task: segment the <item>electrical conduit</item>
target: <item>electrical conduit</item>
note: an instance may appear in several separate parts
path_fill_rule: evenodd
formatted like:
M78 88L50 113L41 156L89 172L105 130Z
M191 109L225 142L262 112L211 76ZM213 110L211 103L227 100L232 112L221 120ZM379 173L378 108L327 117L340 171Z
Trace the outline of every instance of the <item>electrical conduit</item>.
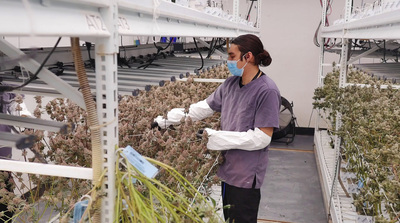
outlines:
M91 130L92 159L93 178L92 185L100 185L100 179L102 172L102 159L101 144L100 131L96 108L91 92L82 58L81 52L79 44L79 38L75 37L71 37L71 45L75 68L82 93L87 110L88 118L88 123ZM94 208L95 212L92 219L92 222L101 223L101 203L99 200L95 201L97 199L96 194L101 194L101 188L97 189L93 190L92 198L95 202L94 206L91 207Z

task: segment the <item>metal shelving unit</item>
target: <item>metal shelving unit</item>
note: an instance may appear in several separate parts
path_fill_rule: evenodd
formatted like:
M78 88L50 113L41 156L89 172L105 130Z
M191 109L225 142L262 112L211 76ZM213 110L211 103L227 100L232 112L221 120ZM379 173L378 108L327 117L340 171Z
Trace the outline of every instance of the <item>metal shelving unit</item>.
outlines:
M119 8L119 13L118 22L120 35L129 36L129 35L156 36L171 36L194 37L234 37L242 34L249 33L258 34L259 30L255 28L214 16L206 14L202 12L176 4L164 1L160 1L155 5L154 1L128 0L121 0L118 2ZM234 8L239 4L238 1L235 1Z
M126 66L118 67L118 95L131 95L136 89L141 90L145 90L146 86L162 86L167 81L172 81L181 80L200 66L201 62L199 58L195 58L175 57L169 56L166 58L159 58L152 63L158 66L150 66L145 69L137 69L142 64L138 63L134 63L130 64L131 68ZM60 97L55 88L51 88L42 80L38 79L33 81L25 87L16 91L20 93L26 93ZM58 76L64 81L77 90L79 87L79 82L75 70L71 69L65 69L62 75ZM96 92L96 72L92 69L86 69L88 79L92 92ZM204 59L204 69L223 63L223 60L209 59ZM21 79L10 77L4 77L3 81L9 84L20 85L23 83Z
M375 76L382 79L387 79L392 80L395 84L399 84L400 82L400 63L378 63L374 64L373 63L369 64L354 64L353 66L357 69L362 70L362 71Z
M340 50L341 57L340 66L339 87L344 87L350 85L354 83L347 83L347 70L348 66L360 58L367 56L379 49L378 45L365 52L356 54L353 58L349 57L350 43L349 39L369 39L400 40L400 8L384 11L380 13L359 19L355 19L351 18L352 8L352 0L346 0L344 18L341 24L325 27L326 15L326 11L322 9L322 25L320 34L321 38L320 57L320 66L318 78L318 86L322 87L324 78L324 55L327 51L324 45L325 39L332 38L341 39L342 42ZM318 116L317 120L314 140L316 149L316 157L321 178L321 182L326 210L331 214L332 222L339 223L372 222L370 217L358 215L352 205L352 199L347 197L338 182L338 170L340 138L330 136L326 130L321 130L319 127L320 118ZM383 64L365 65L354 65L364 70L369 67L375 67L375 70L367 73L382 71L382 67L386 67L387 72L393 72L390 66L398 68L398 64L394 65ZM340 123L341 117L338 115L335 129L340 128ZM327 0L324 0L322 8L327 9ZM332 140L334 141L334 149L329 145ZM393 85L393 88L400 89L400 85ZM388 87L381 85L382 88Z
M400 8L390 11L384 12L380 14L373 15L365 18L352 20L348 19L344 23L327 27L323 27L321 30L321 37L326 38L336 38L359 39L397 39L400 35Z
M101 143L103 154L103 168L107 170L103 187L106 195L102 200L101 222L112 222L114 218L115 188L115 150L118 146L118 80L117 57L119 36L171 36L194 37L235 37L241 34L248 33L259 34L260 21L257 23L258 27L248 27L237 22L233 22L172 3L165 1L117 0L19 0L21 1L7 0L1 2L0 13L0 36L67 37L77 37L95 44L95 55L96 65L93 86L96 92L99 123L104 125L101 129ZM0 160L0 169L21 172L87 179L92 179L91 168L80 168L47 164L36 164L4 160ZM44 68L39 74L40 80L46 83L48 87L40 86L27 86L24 91L43 92L41 89L45 88L47 93L56 96L61 95L72 100L84 109L85 107L82 94L65 81ZM0 38L0 51L13 59L23 57L24 53L4 40ZM29 71L33 73L38 69L39 63L32 59L22 60L21 64ZM235 0L233 6L234 18L239 22L239 0ZM258 1L258 14L261 18L261 1Z

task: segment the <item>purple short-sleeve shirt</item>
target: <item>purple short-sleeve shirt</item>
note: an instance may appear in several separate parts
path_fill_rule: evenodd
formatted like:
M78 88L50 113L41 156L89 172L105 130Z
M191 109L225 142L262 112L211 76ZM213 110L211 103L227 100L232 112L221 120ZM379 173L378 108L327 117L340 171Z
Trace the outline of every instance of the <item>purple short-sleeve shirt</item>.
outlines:
M265 127L279 128L279 111L281 103L281 98L279 90L273 80L266 75L263 75L240 88L239 84L240 78L235 76L230 77L211 94L206 100L209 105L214 111L221 112L221 129L227 131L233 131L244 132L250 129ZM255 188L260 188L264 179L266 171L268 159L268 146L260 150L250 151L234 149L223 152L224 160L217 173L221 180L233 186L244 188L252 188L254 179L256 176L256 183Z

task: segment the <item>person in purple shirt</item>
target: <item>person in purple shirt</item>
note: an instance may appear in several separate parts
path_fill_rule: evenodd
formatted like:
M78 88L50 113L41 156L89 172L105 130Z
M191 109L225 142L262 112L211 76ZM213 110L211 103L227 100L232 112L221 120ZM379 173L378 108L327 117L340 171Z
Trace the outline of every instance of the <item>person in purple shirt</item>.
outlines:
M225 161L220 165L217 174L221 181L223 206L230 206L224 209L224 218L230 222L241 223L256 223L261 196L260 189L265 176L268 159L268 149L274 130L279 128L279 110L281 103L281 98L279 90L274 81L260 70L259 66L269 66L272 59L257 36L250 34L246 34L233 39L229 48L227 65L233 76L228 77L207 99L191 105L186 115L183 108L172 109L167 115L167 120L160 115L154 120L160 128L165 128L170 125L179 124L181 119L188 116L195 121L211 116L215 111L221 113L221 130L205 129L208 135L207 149L221 151Z

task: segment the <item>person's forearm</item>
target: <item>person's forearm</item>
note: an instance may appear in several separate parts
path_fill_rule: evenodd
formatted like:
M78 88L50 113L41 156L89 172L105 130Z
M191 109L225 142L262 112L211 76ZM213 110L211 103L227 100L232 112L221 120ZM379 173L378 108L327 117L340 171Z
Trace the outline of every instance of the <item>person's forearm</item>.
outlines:
M190 106L188 116L191 117L193 121L197 121L212 116L214 112L210 107L206 101L207 100L203 100Z
M208 139L207 148L211 150L223 150L238 149L250 151L263 149L269 145L271 141L271 137L266 134L258 128L256 128L253 130L249 130L246 132L224 131L218 131L206 128L207 133L208 135Z

